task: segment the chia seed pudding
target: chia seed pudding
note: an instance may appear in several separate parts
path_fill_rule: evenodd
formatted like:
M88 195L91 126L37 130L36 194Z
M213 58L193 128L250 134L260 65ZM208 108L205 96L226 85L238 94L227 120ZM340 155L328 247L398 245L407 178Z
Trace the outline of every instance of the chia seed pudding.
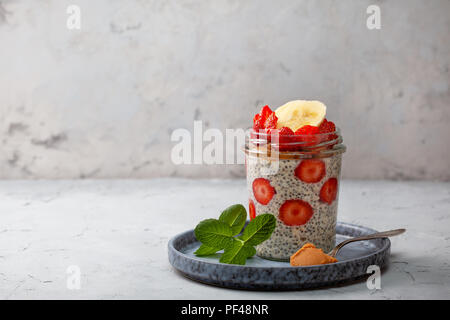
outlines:
M306 243L311 243L325 252L330 252L335 245L339 185L342 155L346 150L339 130L332 121L326 119L326 107L322 102L315 100L292 100L272 111L267 104L253 119L253 126L246 139L245 150L246 158L247 186L249 194L249 210L250 220L261 214L269 213L276 217L277 225L270 238L256 247L256 252L260 257L275 260L286 261Z
M339 183L342 157L340 153L329 157L315 160L324 162L325 174L318 182L310 183L300 180L295 173L302 161L311 161L304 159L278 159L278 172L266 172L274 160L264 157L247 155L247 186L249 194L249 201L253 202L256 216L265 213L272 213L277 219L277 225L270 239L256 247L257 255L264 258L286 261L293 254L306 243L310 242L328 253L335 245L335 230L337 219L338 194L330 204L320 199L321 190L326 182L333 178L337 179L337 187ZM302 200L312 207L312 215L306 223L301 225L287 225L280 217L280 209L287 200ZM269 181L274 190L273 196L266 205L259 202L254 194L253 183L258 177ZM270 173L265 175L261 173Z

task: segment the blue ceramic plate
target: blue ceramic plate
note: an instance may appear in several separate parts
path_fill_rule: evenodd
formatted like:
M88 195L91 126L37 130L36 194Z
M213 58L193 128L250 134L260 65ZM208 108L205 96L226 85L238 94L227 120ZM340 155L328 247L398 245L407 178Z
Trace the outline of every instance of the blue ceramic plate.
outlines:
M169 260L174 268L190 279L204 283L228 288L258 290L293 290L335 285L356 280L368 276L367 269L370 265L376 265L382 268L387 265L390 251L390 242L388 238L351 243L341 249L336 258L340 261L332 264L302 267L293 267L287 262L280 262L262 259L256 256L249 258L245 266L224 264L219 262L220 253L206 257L197 257L193 253L201 244L196 240L193 229L176 236L169 241L168 248ZM372 229L352 224L338 222L336 229L337 234L336 238L337 244L349 238L378 232Z

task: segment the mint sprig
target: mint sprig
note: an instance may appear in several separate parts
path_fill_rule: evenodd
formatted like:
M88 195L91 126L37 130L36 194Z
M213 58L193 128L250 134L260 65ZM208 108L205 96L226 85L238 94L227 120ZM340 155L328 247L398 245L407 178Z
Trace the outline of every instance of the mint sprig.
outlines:
M275 228L276 224L276 220L274 216L270 214L262 214L253 219L245 229L242 234L239 238L244 241L247 245L255 246L261 243L270 238L271 235Z
M256 254L255 246L269 239L275 228L276 224L276 220L274 216L270 214L263 214L258 216L251 221L243 231L241 236L236 236L241 232L246 220L247 215L246 208L239 204L231 206L224 210L218 219L207 219L200 222L195 229L195 236L202 244L197 251L193 252L198 256L205 256L213 254L220 250L225 250L221 256L219 261L223 263L244 265L247 258L251 257Z
M227 245L231 243L231 238L233 234L231 227L227 223L214 219L207 219L200 222L195 229L195 235L198 240L208 247L213 248L217 248L224 249Z
M198 256L206 256L214 254L221 249L216 248L214 247L210 247L206 245L202 244L194 253Z
M208 219L200 222L195 229L195 234L197 239L202 242L202 244L197 251L193 252L198 256L206 256L211 255L224 248L227 243L217 239L211 239L212 234L207 234L213 230L209 230L214 228L217 232L217 227L224 228L223 224L218 224L210 221L219 221L228 225L231 229L231 236L234 236L240 233L245 224L247 213L245 207L240 204L236 204L225 209L221 214L218 220L214 219Z
M222 212L219 218L219 221L225 222L231 227L233 235L236 235L240 233L245 225L247 214L246 210L244 206L240 204L236 204L229 207Z
M256 254L256 249L252 246L247 244L239 239L233 239L232 244L224 250L224 252L221 256L219 261L223 263L245 265L246 259L251 257Z

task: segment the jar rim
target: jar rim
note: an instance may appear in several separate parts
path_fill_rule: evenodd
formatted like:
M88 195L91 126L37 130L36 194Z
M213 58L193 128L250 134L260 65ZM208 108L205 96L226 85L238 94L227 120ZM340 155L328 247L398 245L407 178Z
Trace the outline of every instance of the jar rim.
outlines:
M259 157L281 158L286 159L311 158L317 158L330 157L335 155L344 153L346 150L341 133L340 128L336 128L334 132L310 134L279 135L279 130L270 130L269 133L264 130L257 130L251 129L247 132L244 151L247 155L251 155Z
M335 131L323 133L307 134L301 133L303 134L296 134L288 135L284 134L281 136L286 137L297 137L301 136L310 137L312 136L323 137L335 134L340 135L340 128L338 127L337 126ZM264 129L256 130L252 128L249 129L249 134L256 133L261 136L266 137L275 135L279 135L280 130L278 129Z

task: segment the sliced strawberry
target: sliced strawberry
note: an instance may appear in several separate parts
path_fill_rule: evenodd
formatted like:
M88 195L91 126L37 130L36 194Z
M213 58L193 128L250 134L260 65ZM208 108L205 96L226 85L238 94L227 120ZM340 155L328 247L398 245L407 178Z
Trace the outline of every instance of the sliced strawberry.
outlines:
M275 129L276 127L278 118L276 116L274 112L272 112L268 117L267 115L266 121L265 119L264 125L266 129Z
M306 125L297 130L295 133L297 141L302 142L301 146L312 146L318 143L319 138L315 135L319 133L319 128L314 126Z
M250 199L249 200L249 215L250 221L254 219L256 216L256 211L254 202Z
M315 126L307 125L305 125L298 129L297 130L295 133L297 135L303 134L304 135L308 135L315 134L319 133L319 128Z
M338 182L336 178L330 178L325 182L320 191L320 199L325 202L329 204L330 204L336 199L338 187Z
M263 120L260 114L255 114L254 118L253 119L253 129L257 131L263 129L264 129L264 118Z
M294 133L290 128L286 127L282 127L281 129L268 129L268 132L270 141L274 142L275 141L271 138L277 137L278 138L277 142L279 142L275 146L275 148L279 148L279 151L287 151L293 148L289 145L289 143L294 142L293 137L294 137Z
M282 127L281 129L272 128L266 129L267 134L272 135L279 135L280 137L283 136L290 136L294 135L294 133L290 128L286 127Z
M325 163L321 160L315 159L309 159L305 160L302 160L296 168L294 172L296 177L304 182L309 183L314 183L318 182L323 179L326 173Z
M319 132L323 135L320 142L322 142L336 139L338 135L334 134L330 134L333 133L336 131L336 127L334 123L331 121L326 120L328 119L324 119L320 125L319 128Z
M313 209L310 204L302 200L286 200L282 205L279 210L279 218L285 225L292 226L298 226L306 224L311 218L313 214Z
M294 132L288 127L282 127L279 132L280 136L290 136L294 135Z
M267 119L269 115L271 115L273 112L268 105L263 106L260 112L261 116L265 119Z
M294 136L294 133L290 128L286 127L282 127L279 131L279 142L280 144L284 144L292 142L292 136ZM282 149L284 148L280 148L280 150ZM287 149L289 148L285 148L283 149Z
M270 128L276 128L277 121L278 119L275 114L270 108L270 107L266 105L261 109L260 113L255 115L253 119L253 128L254 130L258 130Z
M318 128L320 133L328 133L336 131L336 129L335 124L331 121L329 121L325 118L319 126Z
M261 135L267 140L268 143L275 141L277 141L277 143L279 143L281 139L280 134L280 130L275 128L267 128L269 129L264 129L265 131L265 135ZM275 139L272 139L273 138Z
M267 205L273 197L276 192L274 188L270 185L270 181L266 179L262 178L258 178L253 181L252 187L255 198L258 202L264 205Z

